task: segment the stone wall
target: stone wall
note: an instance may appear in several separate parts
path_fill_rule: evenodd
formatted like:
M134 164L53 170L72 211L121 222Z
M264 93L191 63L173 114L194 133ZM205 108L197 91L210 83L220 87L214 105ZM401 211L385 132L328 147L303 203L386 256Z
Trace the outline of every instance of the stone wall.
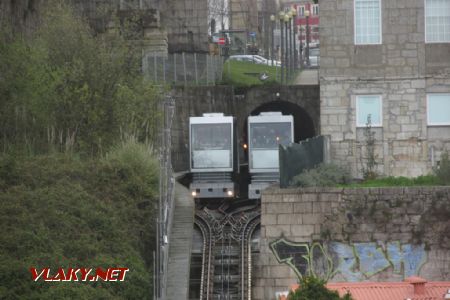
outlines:
M44 0L23 0L21 1L0 1L0 24L2 27L6 26L10 26L12 31L16 34L29 34L37 27L39 20L41 7Z
M412 275L418 275L429 280L450 280L450 187L408 187L406 188L381 188L347 189L338 188L270 189L263 193L261 207L262 212L261 221L260 257L256 260L253 281L253 291L254 299L273 299L276 291L284 291L291 284L296 282L298 276L311 273L332 281L400 281Z
M320 82L321 104L321 135L331 135L332 159L351 168L353 174L359 177L361 168L360 160L365 140L361 128L356 127L355 99L357 95L374 94L382 96L382 127L377 128L376 147L378 170L382 174L398 176L417 176L429 172L433 165L432 157L438 158L444 149L450 150L450 126L427 126L426 93L450 93L450 44L426 44L424 29L424 1L382 1L382 45L354 45L353 0L323 0L320 4L321 21L320 28L321 50Z
M208 4L207 0L166 0L164 1L160 1L161 23L168 33L169 49L169 53L180 52L208 52Z

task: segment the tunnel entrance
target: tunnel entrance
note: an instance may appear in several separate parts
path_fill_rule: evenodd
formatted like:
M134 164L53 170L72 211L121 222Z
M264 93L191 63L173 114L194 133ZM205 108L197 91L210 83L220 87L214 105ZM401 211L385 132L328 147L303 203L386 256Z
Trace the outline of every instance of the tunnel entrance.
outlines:
M316 134L313 121L307 112L301 107L293 103L285 101L274 101L263 104L252 111L250 115L258 115L262 112L280 112L284 115L292 115L294 118L294 142L297 143L308 138L313 138ZM244 124L244 136L247 137L247 119Z

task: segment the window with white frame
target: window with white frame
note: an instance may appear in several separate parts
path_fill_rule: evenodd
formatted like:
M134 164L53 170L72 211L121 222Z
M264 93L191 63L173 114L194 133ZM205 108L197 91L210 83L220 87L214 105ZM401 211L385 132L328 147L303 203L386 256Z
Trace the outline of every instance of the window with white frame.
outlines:
M426 42L450 42L450 0L425 0L425 28Z
M298 6L298 15L300 16L304 16L305 6Z
M437 94L427 94L427 113L428 125L450 125L450 94L441 94L435 93Z
M370 119L371 126L376 127L382 127L382 99L380 95L360 95L356 97L356 123L357 127L365 127Z
M381 0L354 0L354 20L355 40L355 44L381 44Z
M313 4L312 7L312 14L315 15L319 15L319 5L317 4Z

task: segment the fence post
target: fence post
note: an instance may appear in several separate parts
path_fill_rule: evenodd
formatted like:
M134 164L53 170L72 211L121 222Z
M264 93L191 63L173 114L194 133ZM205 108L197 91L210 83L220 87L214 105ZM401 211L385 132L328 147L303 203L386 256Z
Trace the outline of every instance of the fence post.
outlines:
M224 61L224 57L222 56L220 56L220 81L224 80L223 79L223 71Z
M206 54L206 85L209 85L209 56L210 55Z
M275 81L279 80L278 79L278 66L275 66L276 75L275 73L276 77L275 75Z
M198 77L197 62L197 57L196 53L194 53L194 57L195 73L195 77L196 85L198 85Z
M184 75L184 83L185 87L187 85L186 70L185 52L182 52L183 67Z
M157 60L156 53L154 53L154 82L157 83Z
M166 83L166 62L165 64L166 60L166 57L163 56L162 58L163 62L163 81L165 85Z
M215 85L216 73L216 61L215 56L211 56L212 68L212 75L213 73L212 81L213 85Z
M176 84L177 80L177 73L176 58L176 53L174 53L174 84Z
M148 79L150 78L148 64L149 54L144 50L142 50L142 68L141 70L144 75L146 79Z

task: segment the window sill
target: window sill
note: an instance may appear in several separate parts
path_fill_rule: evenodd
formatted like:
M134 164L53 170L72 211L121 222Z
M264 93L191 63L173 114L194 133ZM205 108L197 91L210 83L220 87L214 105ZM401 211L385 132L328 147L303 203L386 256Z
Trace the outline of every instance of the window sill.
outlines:
M450 41L425 41L425 44L450 44Z
M383 126L381 125L372 125L369 127L374 128L383 128ZM363 129L367 127L365 124L363 125L356 125L356 128L363 128Z

